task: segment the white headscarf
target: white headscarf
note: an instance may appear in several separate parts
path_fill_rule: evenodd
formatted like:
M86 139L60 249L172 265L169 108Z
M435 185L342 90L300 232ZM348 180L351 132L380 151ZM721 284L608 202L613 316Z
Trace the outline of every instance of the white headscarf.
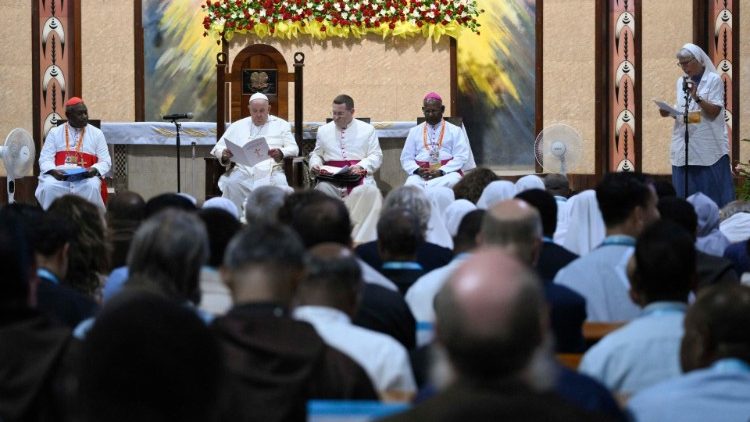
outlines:
M726 236L719 230L719 209L717 205L711 198L700 192L687 197L687 201L693 205L697 215L697 231L696 248L708 254L719 256L723 256L724 251L730 243Z
M346 206L349 211L353 226L352 233L352 239L355 244L360 244L376 240L377 238L377 224L381 212L383 200L381 192L375 185L368 184L364 184L354 188L344 201Z
M720 230L729 240L732 243L744 241L750 238L750 213L744 212L739 212L729 217L720 223Z
M581 256L585 255L598 246L602 242L605 237L606 231L605 225L600 211L594 190L586 190L572 197L567 201L568 207L568 229L563 242L563 246L573 252Z
M539 177L535 175L528 175L522 177L515 182L516 193L520 193L524 191L534 189L538 189L545 190L544 181Z
M691 43L687 43L681 48L688 50L693 56L696 60L704 66L706 71L718 74L718 72L715 66L709 56L699 47Z
M477 208L475 204L465 199L459 199L449 205L445 211L445 222L447 230L452 237L455 237L461 222L465 215Z
M444 218L445 210L450 203L454 200L454 194L452 189L444 187L433 187L426 190L427 196L431 204L431 210L426 239L429 242L451 249L453 248L453 242L452 237L446 227Z
M221 197L214 197L204 202L202 208L205 209L214 208L221 209L228 212L238 220L240 219L239 212L236 205L232 201L227 198Z
M504 200L511 199L515 196L516 192L514 184L508 181L501 180L499 181L494 181L486 186L476 204L478 209L488 209L496 203Z

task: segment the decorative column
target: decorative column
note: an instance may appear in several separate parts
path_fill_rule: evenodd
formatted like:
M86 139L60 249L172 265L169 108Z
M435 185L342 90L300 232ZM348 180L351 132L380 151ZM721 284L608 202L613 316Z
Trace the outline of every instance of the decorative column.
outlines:
M738 62L739 54L738 50L739 46L738 32L734 31L735 20L739 18L739 2L732 0L710 0L708 5L707 16L707 53L712 60L720 74L724 85L724 99L725 116L730 144L730 156L733 163L739 159L739 131L733 129L739 125L739 114L737 110L739 102L739 79L735 72L740 70Z

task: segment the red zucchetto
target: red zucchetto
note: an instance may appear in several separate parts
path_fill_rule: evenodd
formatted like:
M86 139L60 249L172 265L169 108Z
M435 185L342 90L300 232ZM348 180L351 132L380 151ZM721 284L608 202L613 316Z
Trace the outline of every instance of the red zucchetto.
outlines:
M83 100L81 98L77 97L72 97L65 103L65 107L69 107L74 106L79 104L83 104Z

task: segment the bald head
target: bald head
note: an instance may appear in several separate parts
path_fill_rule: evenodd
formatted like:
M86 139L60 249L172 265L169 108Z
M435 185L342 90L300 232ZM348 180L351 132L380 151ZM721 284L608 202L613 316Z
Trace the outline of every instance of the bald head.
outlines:
M499 248L486 248L475 253L457 269L436 297L435 308L437 323L437 338L446 348L452 362L460 374L468 377L484 379L495 379L512 375L523 370L529 362L534 351L541 343L543 335L543 303L539 284L532 272L523 264Z
M533 265L537 257L542 235L542 228L540 215L534 207L523 201L514 199L498 202L485 215L479 235L480 242L484 245L489 245L499 247L528 265Z

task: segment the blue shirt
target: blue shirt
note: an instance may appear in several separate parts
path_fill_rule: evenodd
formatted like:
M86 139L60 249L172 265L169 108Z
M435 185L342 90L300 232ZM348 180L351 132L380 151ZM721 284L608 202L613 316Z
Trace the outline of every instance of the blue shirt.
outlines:
M566 286L584 297L586 302L587 321L606 322L628 321L637 317L641 312L638 306L631 301L629 294L630 286L626 271L628 261L634 251L635 238L627 236L608 236L601 245L589 253L575 260L558 272L553 282Z
M679 359L680 344L683 334L683 321L687 304L678 302L654 302L645 307L641 316L606 336L585 353L578 371L593 377L601 382L612 391L620 393L631 394L657 383L681 374Z
M746 362L736 359L723 359L716 362L709 368L692 371L684 375L664 382L647 389L634 396L628 403L627 410L638 422L665 421L696 422L714 421L731 422L747 422L750 418L750 367Z

